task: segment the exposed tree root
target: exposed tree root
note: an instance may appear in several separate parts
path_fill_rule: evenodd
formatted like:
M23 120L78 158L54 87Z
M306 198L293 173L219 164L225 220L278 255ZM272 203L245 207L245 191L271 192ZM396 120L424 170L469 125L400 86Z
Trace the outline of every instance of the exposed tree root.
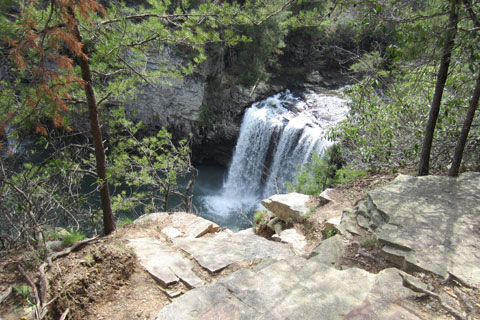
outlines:
M446 304L441 297L437 294L429 290L419 287L406 278L403 274L398 274L402 277L404 286L409 288L416 292L424 293L425 294L437 300L444 309L458 320L468 320L468 316L463 315L458 311L454 308Z
M98 240L98 237L95 237L79 241L62 251L56 253L48 257L46 261L39 266L39 281L38 286L25 271L21 264L17 262L18 269L32 289L35 303L34 318L38 320L44 319L48 311L48 305L52 303L57 297L48 302L46 300L48 289L48 283L46 275L49 267L51 267L54 260L58 259L78 250L89 243ZM62 315L60 319L65 319L69 312L68 308ZM0 302L4 300L0 300Z

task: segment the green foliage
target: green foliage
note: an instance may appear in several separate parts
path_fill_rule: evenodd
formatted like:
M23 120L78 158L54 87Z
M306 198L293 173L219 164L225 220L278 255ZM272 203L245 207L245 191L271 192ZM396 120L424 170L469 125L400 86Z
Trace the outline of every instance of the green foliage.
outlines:
M416 164L422 144L422 140L435 80L435 68L425 65L422 69L411 70L407 68L403 68L392 73L378 70L347 90L347 94L350 100L350 109L347 120L331 131L330 137L341 141L350 150L357 161L369 164L373 170L392 168L408 168ZM448 80L441 113L438 119L432 156L432 166L438 168L446 165L450 160L450 153L454 148L460 127L457 122L464 117L466 111L462 106L468 106L468 98L471 94L471 85L466 83L466 79L473 79L463 70L456 69L450 76ZM472 131L470 141L475 141L478 137L478 132ZM473 155L475 145L471 144L468 154Z
M338 233L336 229L331 229L327 231L326 237L327 239L332 237L336 235Z
M109 179L119 191L114 193L112 199L112 206L115 212L126 212L138 210L142 213L160 210L167 211L169 198L173 194L179 195L183 198L186 212L191 209L191 188L194 186L190 183L184 191L180 192L178 185L178 179L190 176L193 180L195 172L190 160L190 150L187 139L183 139L174 143L171 135L164 127L154 136L143 136L141 130L144 125L140 122L136 124L126 119L125 113L122 108L112 111L112 117L110 123L110 131L111 135L109 141L111 150L109 154L111 161L108 171Z
M237 72L239 79L242 83L252 85L261 80L268 80L271 75L267 69L276 67L277 57L283 53L281 50L285 46L284 39L287 33L287 29L282 23L287 17L288 13L283 13L268 20L260 26L253 26L251 25L241 26L241 32L248 37L248 41L243 42L236 47L238 53Z
M255 212L254 217L254 224L257 225L261 223L262 219L263 219L266 212L265 210L262 210Z
M351 183L359 179L367 177L367 173L363 170L354 168L349 164L337 170L335 174L334 183L336 185L342 185Z
M301 193L311 195L318 195L329 186L332 182L332 178L335 174L335 167L328 164L328 161L323 159L316 154L314 154L311 161L306 164L295 176L296 180L296 185L287 184L287 188L292 189L292 186L295 191Z
M60 238L65 246L69 246L75 243L75 242L83 240L87 238L87 237L83 232L79 231L72 231L67 234L61 236Z
M202 106L201 111L199 117L199 121L200 125L210 128L212 127L215 120L215 115L212 109L207 106Z
M134 220L131 217L123 215L118 220L116 224L117 228L121 228L125 226L130 225L132 224Z
M13 285L13 288L15 292L18 296L20 296L21 301L19 305L16 308L16 312L18 312L23 308L21 307L29 306L30 308L34 306L36 304L33 302L32 295L32 290L31 286L24 284L22 285Z
M295 176L295 184L291 183L286 183L286 187L288 190L311 195L317 195L330 186L335 182L335 175L339 167L341 167L343 161L340 146L334 145L325 151L323 158L317 154L313 154L312 159L297 172Z
M17 294L21 295L22 296L26 299L29 298L30 294L32 290L32 289L29 285L25 285L25 284L20 286L14 285L13 288Z
M371 247L377 244L378 241L376 237L374 236L371 237L366 239L362 242L362 246L365 247Z
M367 173L363 170L353 168L351 164L343 166L342 151L339 145L334 145L326 150L323 157L316 154L313 155L311 161L304 165L295 175L295 184L291 183L286 183L286 187L288 190L311 195L318 195L324 190L329 187L350 183L360 178L366 177Z

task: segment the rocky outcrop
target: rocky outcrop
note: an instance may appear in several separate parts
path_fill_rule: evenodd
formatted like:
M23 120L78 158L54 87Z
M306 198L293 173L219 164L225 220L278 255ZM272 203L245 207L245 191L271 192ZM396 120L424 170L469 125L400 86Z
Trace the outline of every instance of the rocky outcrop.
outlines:
M171 214L164 212L153 213L145 215L137 219L134 223L140 225L149 225L151 224L159 226L167 226L162 228L162 232L170 238L185 237L189 237L198 238L208 233L213 233L219 231L219 226L213 222L192 214L183 212L178 212Z
M414 177L401 175L387 185L369 192L367 200L357 206L354 212L345 212L340 226L354 232L355 228L362 227L373 232L379 241L384 244L382 251L387 259L405 269L421 269L446 277L450 274L469 283L480 285L480 242L480 173L467 172L456 178L437 176Z
M163 309L156 318L157 320L178 319L342 319L365 319L368 314L368 319L421 319L416 314L416 308L408 298L415 297L416 294L402 285L401 271L394 269L386 269L376 275L356 268L341 271L322 263L297 257L293 257L286 260L276 261L268 261L251 270L242 269L220 280L212 285L202 287L188 292Z
M254 102L282 90L284 88L259 82L256 86L244 86L236 84L236 79L225 74L223 62L215 59L213 55L192 74L179 79L162 77L143 85L138 89L134 99L127 106L127 113L130 119L137 121L141 121L154 130L166 125L176 137L185 137L193 132L193 153L198 161L215 161L226 165L229 161L239 132L244 109ZM147 68L154 71L164 70L166 66L176 66L180 67L188 61L172 48L167 47L158 51L149 53Z
M204 219L185 213L176 214L156 213L139 218L133 226L149 225L148 230L161 230L164 235L168 233L171 237L158 236L134 238L136 228L133 228L128 244L135 252L142 266L155 278L172 302L161 310L156 319L296 319L421 319L422 313L412 301L417 294L404 286L404 278L422 288L426 287L416 279L395 268L386 269L376 274L355 268L345 269L341 265L345 250L343 237L337 235L324 241L308 258L295 256L289 245L267 240L253 234L251 230L235 233L227 229L209 230L201 236L195 237L198 233L194 222L205 225Z

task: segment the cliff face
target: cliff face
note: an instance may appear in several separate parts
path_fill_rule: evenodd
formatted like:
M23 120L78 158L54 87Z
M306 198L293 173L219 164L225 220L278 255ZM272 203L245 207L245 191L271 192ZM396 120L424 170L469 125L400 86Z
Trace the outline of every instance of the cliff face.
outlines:
M245 86L238 83L237 79L225 65L222 52L213 52L207 60L193 74L186 76L182 79L163 79L152 86L146 84L139 88L137 96L127 107L127 114L133 121L141 121L154 131L166 125L175 137L180 138L193 134L192 146L194 162L213 163L228 165L239 133L244 110L254 102L267 97L287 88L324 87L335 87L347 80L334 67L320 64L315 68L303 58L297 61L293 57L298 56L292 48L291 59L288 59L270 83L260 82L253 86ZM153 70L160 70L166 65L180 65L184 62L177 51L166 49L150 56L148 67Z
M153 130L166 126L178 138L185 137L192 133L193 137L192 146L195 162L214 162L220 164L227 165L229 161L238 136L244 110L252 103L283 89L284 87L260 83L253 88L235 84L235 78L227 75L222 62L211 59L205 63L193 74L186 76L182 79L166 79L162 82L153 83L153 86L146 84L139 88L136 98L128 104L126 110L129 118L135 121L141 121ZM179 64L181 59L171 51L165 50L158 56L150 56L149 67L153 70L158 70L167 64Z

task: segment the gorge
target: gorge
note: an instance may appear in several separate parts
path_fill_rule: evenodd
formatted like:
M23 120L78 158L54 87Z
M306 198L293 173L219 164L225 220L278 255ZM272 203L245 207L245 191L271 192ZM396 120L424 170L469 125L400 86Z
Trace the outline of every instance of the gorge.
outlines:
M332 142L326 138L327 129L344 119L346 111L346 100L340 97L341 90L321 93L308 90L296 94L287 90L255 103L245 112L232 160L223 180L213 167L204 167L208 174L203 174L201 166L194 199L194 203L201 216L234 230L238 230L249 226L253 213L259 204L259 200L276 193L286 191L285 182L294 182L295 172L312 158L313 153L321 155Z

